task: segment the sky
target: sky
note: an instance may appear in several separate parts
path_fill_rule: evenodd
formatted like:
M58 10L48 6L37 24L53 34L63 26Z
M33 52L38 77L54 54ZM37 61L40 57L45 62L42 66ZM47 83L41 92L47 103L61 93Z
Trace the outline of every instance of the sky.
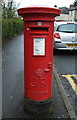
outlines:
M68 7L69 9L70 4L73 4L75 0L14 0L15 2L20 3L18 8L27 7L38 5L38 6L42 5L40 6L45 6L54 7L54 5L57 5L59 7Z

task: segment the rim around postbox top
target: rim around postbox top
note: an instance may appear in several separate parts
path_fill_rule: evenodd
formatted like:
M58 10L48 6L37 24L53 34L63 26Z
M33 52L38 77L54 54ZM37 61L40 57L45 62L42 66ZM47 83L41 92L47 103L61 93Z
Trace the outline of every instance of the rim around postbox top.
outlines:
M20 8L17 10L19 15L21 15L23 17L24 14L35 14L33 13L42 14L50 14L54 16L55 17L60 15L60 9L53 8L47 7L26 7L24 8Z

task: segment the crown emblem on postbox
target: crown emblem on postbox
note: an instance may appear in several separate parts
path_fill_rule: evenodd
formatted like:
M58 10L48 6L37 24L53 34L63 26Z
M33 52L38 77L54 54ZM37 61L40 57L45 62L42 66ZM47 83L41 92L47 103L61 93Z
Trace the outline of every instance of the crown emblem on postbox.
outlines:
M34 75L37 77L39 77L43 76L44 72L42 69L39 68L34 71Z

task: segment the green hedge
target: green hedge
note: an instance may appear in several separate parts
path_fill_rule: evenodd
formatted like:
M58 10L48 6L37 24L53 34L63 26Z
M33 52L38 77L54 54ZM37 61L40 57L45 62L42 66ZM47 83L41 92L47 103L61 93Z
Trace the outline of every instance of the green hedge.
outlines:
M23 21L19 18L15 18L11 19L2 19L2 40L5 40L6 38L6 40L13 37L14 36L22 31L23 31Z

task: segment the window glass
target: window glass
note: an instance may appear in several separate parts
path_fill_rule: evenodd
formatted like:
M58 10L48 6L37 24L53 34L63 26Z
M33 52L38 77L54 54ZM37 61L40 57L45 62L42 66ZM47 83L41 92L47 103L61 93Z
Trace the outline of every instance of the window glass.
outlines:
M75 33L77 33L77 24L61 24L63 25L59 25L57 29L57 31L62 32Z

